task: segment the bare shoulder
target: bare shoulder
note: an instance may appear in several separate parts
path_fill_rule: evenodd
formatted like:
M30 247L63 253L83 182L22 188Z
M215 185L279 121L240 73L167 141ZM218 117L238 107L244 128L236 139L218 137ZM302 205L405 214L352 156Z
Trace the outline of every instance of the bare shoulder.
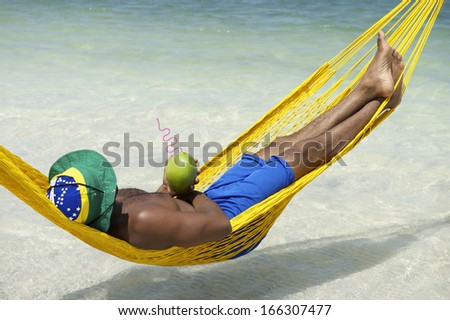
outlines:
M129 242L134 245L141 248L159 250L168 248L173 246L173 235L184 221L180 211L176 209L172 209L156 204L148 204L137 208L129 212L128 225Z
M124 240L137 247L143 249L162 250L179 244L179 234L184 235L178 231L184 229L191 229L190 224L195 223L195 219L199 216L190 216L194 210L190 204L184 203L180 200L177 201L167 194L159 193L141 193L126 198L121 202L116 205L111 218L111 225L108 233L117 238Z

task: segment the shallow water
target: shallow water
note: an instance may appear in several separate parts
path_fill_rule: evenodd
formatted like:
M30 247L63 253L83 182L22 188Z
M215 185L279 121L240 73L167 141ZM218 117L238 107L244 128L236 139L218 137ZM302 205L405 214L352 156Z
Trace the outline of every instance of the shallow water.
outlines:
M3 31L0 50L1 144L43 172L61 155L74 149L91 148L101 152L106 143L116 141L124 145L125 133L133 142L155 142L153 147L144 151L160 160L162 136L155 119L184 137L192 133L203 144L212 140L224 146L249 126L314 71L394 6L397 1L281 1L174 1L164 4L150 4L137 0L123 4L119 1L97 2L81 1L71 4L49 1L30 4L10 2L0 4L0 24ZM131 264L91 248L49 222L1 187L0 194L0 239L2 243L0 271L0 299L450 299L450 200L450 170L448 163L450 113L449 109L450 13L446 4L435 26L400 107L392 116L344 159L346 166L335 164L295 197L259 248L249 255L234 261L203 266L166 268ZM121 187L133 186L153 191L159 185L163 168L140 167L137 149L131 149L129 166L120 165L115 169ZM197 149L196 156L202 159L202 149Z

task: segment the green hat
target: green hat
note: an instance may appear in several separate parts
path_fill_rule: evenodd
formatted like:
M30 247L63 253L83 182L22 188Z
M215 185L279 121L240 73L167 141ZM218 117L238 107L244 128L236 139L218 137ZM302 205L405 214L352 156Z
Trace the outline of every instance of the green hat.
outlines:
M50 187L47 194L48 198L58 207L63 214L71 220L76 221L105 232L109 229L111 216L115 199L117 187L117 180L113 168L106 158L97 152L90 150L79 150L67 154L58 159L51 167L49 173L49 181Z

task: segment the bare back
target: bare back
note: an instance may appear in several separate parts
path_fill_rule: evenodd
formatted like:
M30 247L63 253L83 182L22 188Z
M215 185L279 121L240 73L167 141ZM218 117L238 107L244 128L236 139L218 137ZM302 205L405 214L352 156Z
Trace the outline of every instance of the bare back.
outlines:
M178 199L176 199L165 193L147 193L125 198L121 201L123 210L128 211L138 206L158 206L169 209L173 210L186 211L194 211L193 206L186 202ZM118 197L119 199L121 196L121 192L125 190L119 190Z

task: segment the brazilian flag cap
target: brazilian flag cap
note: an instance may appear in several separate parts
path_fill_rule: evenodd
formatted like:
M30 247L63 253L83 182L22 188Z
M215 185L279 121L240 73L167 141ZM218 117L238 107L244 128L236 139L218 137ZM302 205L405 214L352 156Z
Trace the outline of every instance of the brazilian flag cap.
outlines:
M49 173L49 182L50 186L47 193L47 197L51 200L66 217L73 221L79 222L104 232L108 231L110 224L110 219L112 212L117 189L117 180L113 168L103 155L93 150L77 150L69 153L61 157L51 166Z

